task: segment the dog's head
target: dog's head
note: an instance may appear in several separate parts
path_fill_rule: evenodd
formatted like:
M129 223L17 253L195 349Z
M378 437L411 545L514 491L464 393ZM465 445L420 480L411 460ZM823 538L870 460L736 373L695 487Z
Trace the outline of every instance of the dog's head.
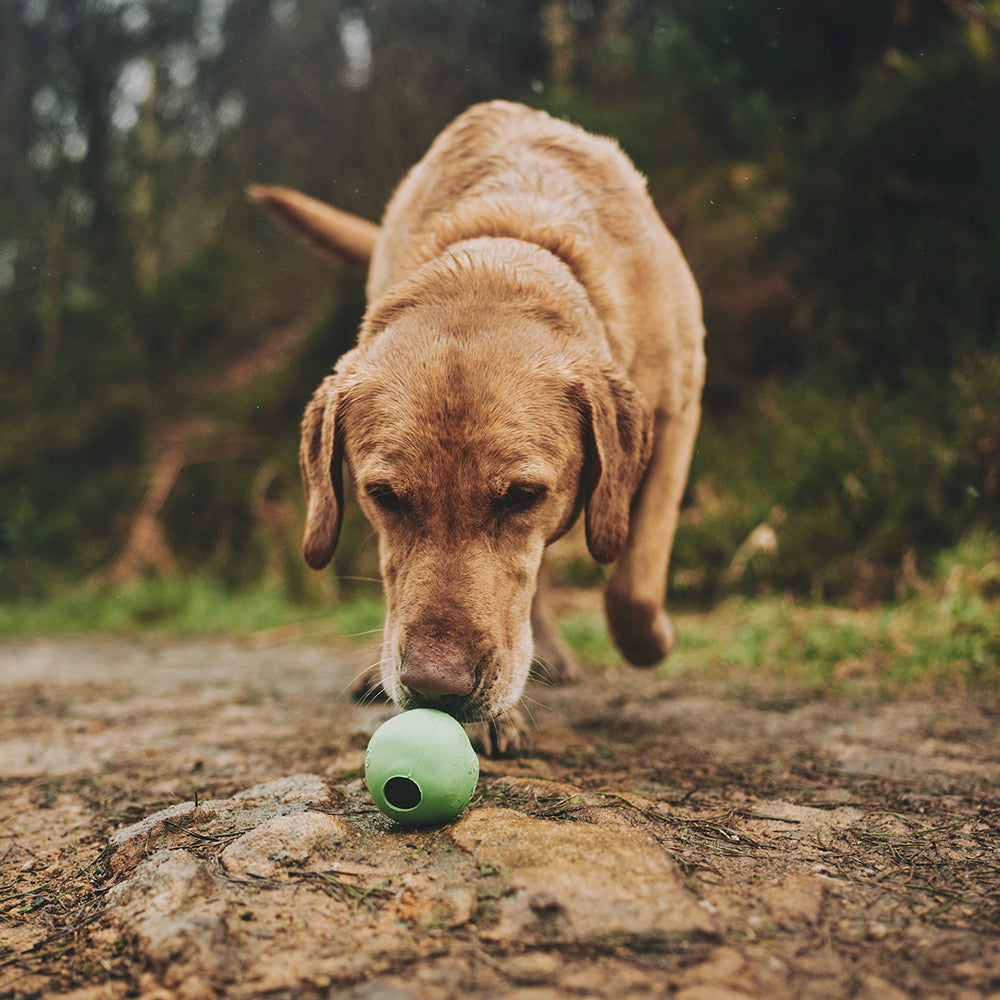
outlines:
M316 392L303 419L300 459L308 506L303 555L312 568L322 568L332 559L343 510L342 466L346 464L358 503L377 532L387 605L382 663L382 684L396 703L405 708L428 704L445 709L462 721L482 720L511 708L519 699L533 659L530 609L543 552L585 510L588 547L598 561L614 560L627 536L630 503L650 453L651 415L637 391L579 336L560 328L552 311L490 299L443 304L432 296L380 305L368 313L359 346L346 354Z

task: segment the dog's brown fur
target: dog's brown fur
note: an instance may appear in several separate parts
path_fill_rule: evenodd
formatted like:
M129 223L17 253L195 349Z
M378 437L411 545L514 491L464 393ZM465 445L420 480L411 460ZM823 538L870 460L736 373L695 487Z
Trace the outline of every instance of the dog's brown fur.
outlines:
M362 259L371 251L366 312L358 342L319 387L304 416L300 458L308 505L304 555L314 569L327 565L336 545L343 506L342 464L346 464L361 507L378 532L387 606L381 682L402 707L437 704L463 720L512 719L539 642L557 676L572 669L543 606L544 589L536 587L546 545L562 535L583 511L589 550L601 563L617 560L605 593L610 632L626 657L637 665L653 664L668 655L676 639L664 606L668 561L699 419L704 372L703 331L699 294L680 251L658 217L641 177L614 143L518 105L495 102L470 108L442 133L392 197L380 229L284 188L255 188L251 193L321 246ZM516 721L499 725L500 743L517 744Z

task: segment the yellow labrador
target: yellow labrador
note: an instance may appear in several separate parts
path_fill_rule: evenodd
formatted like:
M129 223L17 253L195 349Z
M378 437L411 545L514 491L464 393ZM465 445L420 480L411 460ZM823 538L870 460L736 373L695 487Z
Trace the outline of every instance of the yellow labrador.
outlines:
M584 514L588 548L596 561L616 562L604 596L611 634L627 659L637 665L655 664L670 653L676 636L664 608L668 561L699 420L704 364L702 307L692 274L647 194L644 180L615 143L514 103L493 102L472 107L443 131L391 198L381 228L285 188L254 187L250 194L320 246L370 263L366 312L358 341L316 391L303 420L300 460L308 507L303 554L310 567L323 568L332 558L342 518L344 465L362 509L377 531L387 605L380 682L401 708L432 704L464 722L487 721L487 749L515 751L522 739L517 704L536 655L558 676L571 672L571 659L555 635L539 581L545 548Z

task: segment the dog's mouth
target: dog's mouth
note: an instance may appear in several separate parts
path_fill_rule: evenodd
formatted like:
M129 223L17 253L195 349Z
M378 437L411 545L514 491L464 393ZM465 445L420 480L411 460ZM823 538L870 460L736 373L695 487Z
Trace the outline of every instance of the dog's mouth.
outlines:
M471 695L440 694L433 692L413 690L400 683L396 699L401 709L432 708L447 713L461 723L469 723L489 720L499 713L490 707L489 699L477 691Z

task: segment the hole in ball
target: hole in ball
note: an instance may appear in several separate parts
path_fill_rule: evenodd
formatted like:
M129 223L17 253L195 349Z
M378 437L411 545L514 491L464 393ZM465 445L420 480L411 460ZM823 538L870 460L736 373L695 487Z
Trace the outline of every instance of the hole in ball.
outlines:
M419 786L410 778L402 776L395 776L387 780L383 788L383 794L387 802L396 809L405 810L413 809L420 803L422 796Z

